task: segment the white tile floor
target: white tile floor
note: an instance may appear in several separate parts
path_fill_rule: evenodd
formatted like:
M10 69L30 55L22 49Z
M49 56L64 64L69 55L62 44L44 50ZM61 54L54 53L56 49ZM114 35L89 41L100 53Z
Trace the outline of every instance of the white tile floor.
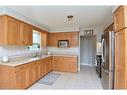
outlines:
M81 71L77 73L73 73L61 72L57 72L53 71L53 72L58 73L62 74L61 75L55 82L52 86L45 85L37 83L36 83L29 88L30 89L40 89L38 90L43 89L80 89L78 90L83 89L102 89L101 81L99 77L97 75L95 71L95 68L94 67L86 66L81 66Z

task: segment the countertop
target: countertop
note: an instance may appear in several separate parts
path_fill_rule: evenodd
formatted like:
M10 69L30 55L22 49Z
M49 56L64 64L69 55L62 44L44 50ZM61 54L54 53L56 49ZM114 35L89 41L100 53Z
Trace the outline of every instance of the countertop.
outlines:
M0 61L0 65L14 66L18 66L24 64L32 62L43 59L54 56L59 56L72 57L77 57L77 55L58 55L54 54L56 55L43 55L39 58L40 57L30 58L21 60L17 60L10 62L5 63L1 62Z

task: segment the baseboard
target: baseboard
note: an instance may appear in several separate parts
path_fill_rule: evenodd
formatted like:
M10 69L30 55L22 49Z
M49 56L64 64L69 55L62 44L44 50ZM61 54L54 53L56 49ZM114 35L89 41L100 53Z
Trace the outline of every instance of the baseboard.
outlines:
M96 64L92 65L85 63L84 65L83 63L79 66L96 66Z

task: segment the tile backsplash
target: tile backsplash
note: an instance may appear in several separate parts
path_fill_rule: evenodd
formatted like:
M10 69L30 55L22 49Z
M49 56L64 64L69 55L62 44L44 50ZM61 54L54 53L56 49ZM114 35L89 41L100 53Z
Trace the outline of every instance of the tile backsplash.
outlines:
M27 47L25 46L0 46L0 60L1 58L1 57L6 56L8 56L10 58L22 57L26 58L35 56L36 55L36 51L29 51ZM47 48L42 48L40 52L39 50L38 53L44 54L45 52L46 54Z
M27 58L36 56L36 51L29 51L27 47L25 46L0 46L0 61L2 57L7 56L8 56L9 60L12 61L10 60L15 60L16 58L20 59L21 58ZM49 51L53 54L57 54L57 55L61 54L65 54L66 56L66 54L71 55L78 55L78 48L80 47L68 48L58 48L52 47L49 47L45 48L41 48L41 51L38 51L38 54L46 54L47 51Z
M21 46L23 47L17 46L0 46L0 57L5 56L11 56L18 55L22 54L27 53L29 52L27 47L23 46L25 47Z
M78 55L78 53L79 47L67 48L60 48L52 47L48 47L48 51L49 51L53 54L59 54L57 55L61 54L65 54L66 56L66 54L71 55Z

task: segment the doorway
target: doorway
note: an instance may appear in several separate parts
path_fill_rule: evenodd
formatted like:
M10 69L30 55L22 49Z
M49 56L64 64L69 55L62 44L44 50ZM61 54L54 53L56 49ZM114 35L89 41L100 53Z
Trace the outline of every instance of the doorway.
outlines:
M95 65L96 51L96 42L97 38L96 40L96 35L92 35L90 36L80 36L80 65L84 65L93 66Z

